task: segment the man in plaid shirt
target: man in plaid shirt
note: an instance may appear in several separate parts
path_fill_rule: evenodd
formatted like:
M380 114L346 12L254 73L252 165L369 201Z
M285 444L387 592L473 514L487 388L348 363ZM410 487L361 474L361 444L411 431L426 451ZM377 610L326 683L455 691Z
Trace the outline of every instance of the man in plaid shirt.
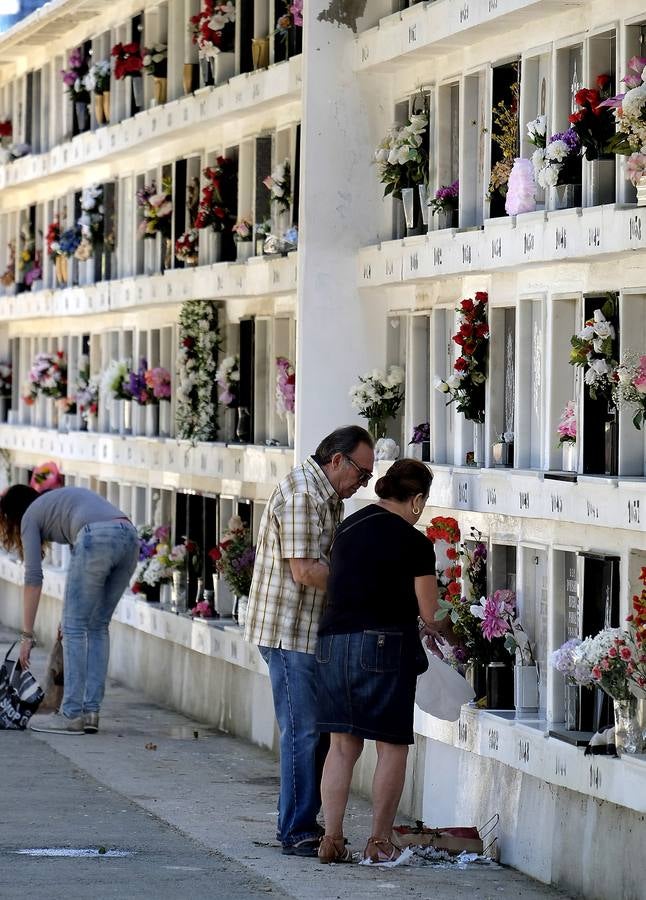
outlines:
M334 533L342 518L343 500L350 497L371 478L374 461L373 440L367 431L357 426L347 426L336 430L321 441L315 453L294 469L279 484L268 501L260 524L253 577L245 628L245 640L257 644L269 668L275 710L280 732L280 763L281 779L279 803L278 836L286 855L316 856L321 830L316 820L320 805L320 777L327 745L319 747L316 701L316 646L318 626L324 607L329 567L329 555Z

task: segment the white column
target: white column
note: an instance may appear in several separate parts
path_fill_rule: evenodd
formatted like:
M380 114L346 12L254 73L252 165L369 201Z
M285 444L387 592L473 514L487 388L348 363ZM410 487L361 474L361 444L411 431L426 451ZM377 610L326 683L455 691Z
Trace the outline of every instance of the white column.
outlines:
M374 222L379 219L382 190L371 164L374 139L370 133L365 97L362 104L362 81L353 71L354 34L350 29L335 22L319 21L317 16L331 5L325 0L311 0L304 7L303 84L301 154L301 172L318 174L301 180L297 315L297 403L295 449L297 461L314 449L321 438L336 427L360 421L349 403L348 389L365 370L385 363L385 306L374 297L364 301L356 286L356 255L359 248L373 239Z

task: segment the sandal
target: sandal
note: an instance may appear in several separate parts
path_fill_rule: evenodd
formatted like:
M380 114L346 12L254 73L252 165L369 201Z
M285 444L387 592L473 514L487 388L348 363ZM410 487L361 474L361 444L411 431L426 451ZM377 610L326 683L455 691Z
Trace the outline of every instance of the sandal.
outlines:
M381 863L394 861L400 856L401 852L392 842L390 839L385 838L381 839L371 836L368 841L364 853L364 860L369 860L373 863Z
M335 863L353 863L352 852L346 847L343 835L337 836L332 836L326 835L322 837L318 852L319 861L324 864Z

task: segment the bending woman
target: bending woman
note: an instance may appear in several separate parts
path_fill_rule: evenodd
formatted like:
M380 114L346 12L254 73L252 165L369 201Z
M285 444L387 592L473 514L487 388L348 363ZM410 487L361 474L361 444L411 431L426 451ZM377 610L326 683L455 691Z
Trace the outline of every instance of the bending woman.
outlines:
M37 715L30 720L32 730L71 734L97 733L99 713L104 694L109 654L109 622L136 566L139 545L137 531L123 512L90 490L74 487L61 488L39 495L33 488L23 485L14 485L0 499L0 541L7 551L18 551L24 562L23 631L21 637L20 664L27 669L33 644L33 630L41 593L43 577L41 561L43 544L49 541L72 545L71 558L66 581L62 621L64 661L64 691L61 714Z
M322 801L326 830L319 849L320 862L350 862L351 854L345 846L343 823L354 765L361 754L365 738L376 741L378 759L373 780L373 825L363 856L375 862L393 859L399 854L391 842L391 834L404 783L408 746L413 743L414 700L417 676L429 666L420 643L418 615L425 624L425 633L433 635L448 627L433 620L438 605L434 546L415 526L427 501L432 479L431 471L421 462L405 459L396 461L374 487L380 500L347 518L336 532L331 554L327 609L320 623L317 656L319 672L319 730L331 732L331 744L322 775Z

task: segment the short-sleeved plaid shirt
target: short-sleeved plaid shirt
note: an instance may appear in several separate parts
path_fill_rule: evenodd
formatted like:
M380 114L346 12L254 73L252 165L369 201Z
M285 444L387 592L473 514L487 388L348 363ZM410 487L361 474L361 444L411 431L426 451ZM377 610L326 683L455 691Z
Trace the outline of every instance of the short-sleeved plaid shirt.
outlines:
M343 508L342 501L317 463L310 457L301 465L296 467L279 484L268 501L260 524L255 563L245 627L245 640L258 645L310 653L315 653L318 626L325 604L325 593L313 587L294 583L289 563L290 559L316 559L329 564L329 555L334 533L341 520Z

